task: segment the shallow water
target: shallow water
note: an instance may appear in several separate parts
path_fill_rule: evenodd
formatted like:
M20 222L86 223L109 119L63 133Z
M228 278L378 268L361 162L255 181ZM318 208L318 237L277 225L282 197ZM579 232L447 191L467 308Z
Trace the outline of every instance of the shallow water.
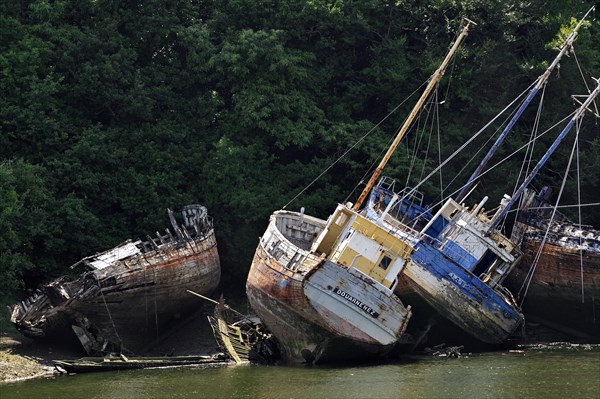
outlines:
M123 371L64 376L0 385L1 399L20 398L90 398L345 398L600 398L600 345L557 345L551 346L529 347L522 350L473 354L462 358L414 357L392 364L344 367L313 367L237 366L205 368L166 369Z

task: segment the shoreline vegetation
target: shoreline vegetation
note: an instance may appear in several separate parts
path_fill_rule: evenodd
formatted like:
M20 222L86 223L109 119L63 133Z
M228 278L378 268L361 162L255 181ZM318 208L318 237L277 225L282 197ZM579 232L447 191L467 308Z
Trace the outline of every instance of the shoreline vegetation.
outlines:
M324 218L336 207L341 194L353 203L361 180L409 112L407 97L427 79L459 28L464 15L477 23L442 82L436 107L416 131L410 132L385 170L386 176L404 178L412 188L434 169L546 69L565 33L592 6L592 1L538 2L407 1L403 2L275 2L267 6L257 1L144 3L78 2L69 0L58 2L35 1L7 7L0 22L0 89L0 227L0 296L28 297L43 283L64 275L78 275L84 268L68 268L83 257L113 247L131 237L142 237L165 223L164 209L201 202L215 222L224 286L231 293L242 293L257 241L271 212L284 206ZM556 117L573 112L572 95L588 91L580 75L593 76L600 68L598 18L585 22L574 45L578 56L561 62L560 75L547 85L544 113ZM492 168L470 197L487 197L497 203L521 169L522 155L506 157L529 136L535 112L525 113L497 158L508 158L501 168ZM600 143L589 117L581 128L579 164L584 166L578 179L568 179L561 202L595 204ZM481 136L443 167L444 193L454 192L471 173L471 159L489 138ZM538 180L558 191L571 146L561 146ZM437 203L439 187L431 181L419 187L427 203ZM582 214L582 224L599 225L600 212L592 206ZM544 136L531 158L539 157L554 137ZM578 208L568 208L576 221ZM438 124L441 135L430 134ZM311 184L310 194L302 189Z

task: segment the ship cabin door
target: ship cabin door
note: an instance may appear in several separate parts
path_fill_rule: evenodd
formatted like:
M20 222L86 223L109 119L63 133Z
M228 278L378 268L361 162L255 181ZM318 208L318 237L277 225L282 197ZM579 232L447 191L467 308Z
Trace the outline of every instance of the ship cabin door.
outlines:
M479 276L485 274L488 270L490 266L494 264L495 260L497 259L497 255L493 252L487 249L484 255L483 255L473 268L472 272L475 276Z
M382 252L379 258L372 266L369 270L362 270L368 275L375 280L384 285L389 286L389 284L394 282L390 282L386 279L388 272L388 270L397 257L386 251L382 251Z
M330 254L333 248L350 221L353 214L350 210L339 205L326 228L318 239L317 246L315 252L318 253Z

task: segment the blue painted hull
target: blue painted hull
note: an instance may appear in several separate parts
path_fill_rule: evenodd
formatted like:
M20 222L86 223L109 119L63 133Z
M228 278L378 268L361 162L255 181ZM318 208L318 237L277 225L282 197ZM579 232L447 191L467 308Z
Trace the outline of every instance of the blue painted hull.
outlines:
M439 216L428 228L424 238L408 227L423 229L434 217L425 207L405 199L391 209L389 215L402 223L406 228L405 234L412 236L415 249L402 273L408 286L441 316L450 321L460 329L483 343L496 344L504 342L518 329L524 318L509 292L499 285L495 289L485 283L476 275L471 272L479 261L451 239L440 238L449 222ZM379 212L386 208L392 199L393 193L385 188L377 185L372 191L367 208L367 217L376 220ZM406 289L400 286L395 293L409 305L399 290Z
M484 283L478 278L443 255L439 250L428 244L420 243L416 252L411 256L411 260L405 268L404 273L410 286L431 306L441 315L472 336L485 343L496 344L506 341L510 335L514 333L523 321L523 316L509 297L496 291Z

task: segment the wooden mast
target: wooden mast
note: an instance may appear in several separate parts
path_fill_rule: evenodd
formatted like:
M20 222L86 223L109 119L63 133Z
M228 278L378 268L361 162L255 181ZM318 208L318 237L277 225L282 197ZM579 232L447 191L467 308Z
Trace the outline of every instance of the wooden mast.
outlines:
M467 22L441 64L431 77L427 86L406 120L397 134L394 140L357 200L352 210L358 211L368 194L371 190L394 151L410 127L414 119L435 86L443 76L446 68L459 46L464 37L468 34L468 29L471 23L476 24L465 18Z

